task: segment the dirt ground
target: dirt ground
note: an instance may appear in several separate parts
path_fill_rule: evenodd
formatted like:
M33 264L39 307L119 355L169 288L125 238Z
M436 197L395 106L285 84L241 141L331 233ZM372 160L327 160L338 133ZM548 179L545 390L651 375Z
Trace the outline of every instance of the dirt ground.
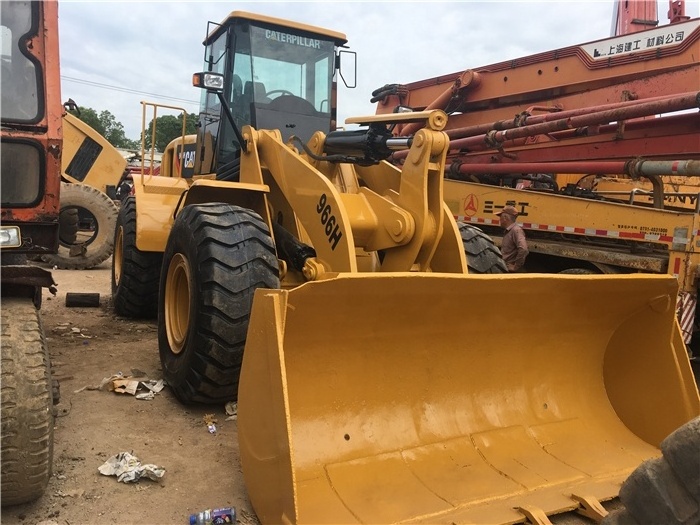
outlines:
M103 379L121 372L125 375L146 373L141 379L162 379L157 342L156 321L136 322L116 317L111 310L111 263L111 258L93 270L52 270L58 286L57 296L44 292L42 316L56 378L60 380L61 398L55 423L53 474L44 496L35 502L1 509L2 524L84 525L113 524L186 524L191 514L207 508L236 507L239 524L258 524L247 498L239 460L236 420L228 420L224 406L183 406L166 387L151 400L140 400L131 395L84 388L99 385ZM131 452L144 464L154 464L165 469L165 475L158 481L142 479L135 483L118 482L116 477L102 475L97 468L119 452ZM99 292L101 306L90 308L66 307L66 292ZM211 434L203 419L206 414L214 414L217 433Z

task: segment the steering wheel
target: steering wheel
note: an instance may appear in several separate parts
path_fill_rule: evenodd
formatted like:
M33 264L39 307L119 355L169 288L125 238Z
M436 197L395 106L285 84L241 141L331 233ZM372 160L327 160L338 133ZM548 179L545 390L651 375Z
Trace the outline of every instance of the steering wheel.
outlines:
M297 96L291 92L287 90L281 89L275 89L277 90L272 90L264 94L268 97L272 94L278 93L282 95Z

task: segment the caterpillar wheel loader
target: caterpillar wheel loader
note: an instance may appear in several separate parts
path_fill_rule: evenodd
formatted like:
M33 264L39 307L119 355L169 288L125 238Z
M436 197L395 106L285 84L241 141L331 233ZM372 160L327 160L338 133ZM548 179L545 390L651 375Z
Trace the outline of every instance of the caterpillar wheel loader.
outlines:
M58 402L58 385L52 379L49 355L40 312L43 287L56 292L51 272L27 263L27 257L53 253L57 250L62 136L58 36L58 8L55 2L28 2L3 2L0 6L2 33L1 143L0 273L1 375L1 417L2 423L0 500L3 506L25 503L39 498L45 491L51 475L53 452L54 419L53 404Z
M599 519L606 513L600 502L616 497L622 480L643 460L658 456L661 439L700 412L700 404L674 314L677 281L671 276L510 275L497 273L503 262L487 237L477 236L489 268L470 270L460 229L442 199L443 173L449 140L443 111L361 117L347 122L365 125L357 130L335 131L335 79L344 34L250 13L234 12L205 37L205 71L194 75L194 84L205 89L191 177L166 176L175 159L164 158L160 177L134 177L134 193L120 210L115 238L114 297L136 311L157 298L160 355L165 377L181 402L220 402L238 397L238 432L244 478L252 504L262 523L519 523L547 523L547 516L572 511ZM388 127L413 122L425 126L410 138L392 136ZM395 150L408 150L401 170L384 161ZM146 290L136 276L160 274L159 284Z

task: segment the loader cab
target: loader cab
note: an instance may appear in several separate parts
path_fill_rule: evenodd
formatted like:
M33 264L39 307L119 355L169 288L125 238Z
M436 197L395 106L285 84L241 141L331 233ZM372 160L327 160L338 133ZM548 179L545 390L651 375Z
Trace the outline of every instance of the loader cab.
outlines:
M204 71L219 73L224 77L223 95L239 131L246 125L251 125L257 129L279 129L285 142L293 134L306 143L316 131L330 132L336 127L336 71L339 63L338 48L347 42L343 34L311 26L265 16L236 11L220 24L215 24L205 41ZM240 154L241 146L216 94L203 90L200 109L195 174L211 173L235 160Z

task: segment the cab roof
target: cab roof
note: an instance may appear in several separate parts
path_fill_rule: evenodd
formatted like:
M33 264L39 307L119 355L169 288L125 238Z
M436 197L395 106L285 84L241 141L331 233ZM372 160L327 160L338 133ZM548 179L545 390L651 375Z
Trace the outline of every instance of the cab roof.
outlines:
M336 45L341 46L347 43L347 37L342 33L319 27L284 19L242 11L232 11L206 39L205 44L220 33L224 28L229 26L237 19L244 19L253 22L258 22L278 26L281 28L289 28L317 35L333 40Z

